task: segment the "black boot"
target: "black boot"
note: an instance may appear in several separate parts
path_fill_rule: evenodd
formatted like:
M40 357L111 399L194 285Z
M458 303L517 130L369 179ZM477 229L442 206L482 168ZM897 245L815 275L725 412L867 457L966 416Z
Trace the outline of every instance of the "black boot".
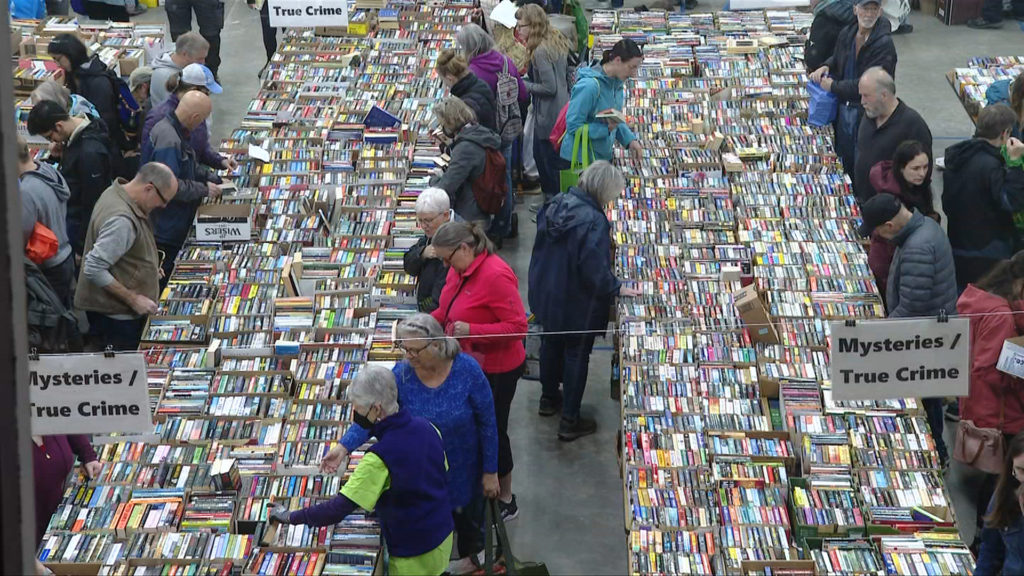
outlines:
M570 442L582 437L595 433L597 428L596 421L591 418L581 417L574 421L570 421L563 418L560 422L558 434L558 438L562 441Z

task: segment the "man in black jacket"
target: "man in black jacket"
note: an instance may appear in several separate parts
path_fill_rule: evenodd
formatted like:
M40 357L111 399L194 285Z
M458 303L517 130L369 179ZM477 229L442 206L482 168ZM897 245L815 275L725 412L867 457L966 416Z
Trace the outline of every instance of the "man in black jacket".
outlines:
M1005 146L1008 158L1015 163L1024 156L1024 143L1009 135L1016 119L1013 111L1003 103L984 107L978 117L974 138L951 146L946 151L942 205L947 217L948 234L953 250L958 288L962 292L969 283L976 282L1001 260L1010 258L1019 247L1014 245L1015 232L1013 214L1024 210L1024 173L1019 166L1008 168L1001 149Z
M83 251L86 231L94 205L115 178L119 154L103 128L84 117L76 116L72 117L57 103L50 101L41 101L33 107L27 120L29 134L42 136L56 145L60 152L60 172L66 181L71 194L67 204L67 232L74 254L80 257Z
M437 255L431 242L434 235L440 226L449 221L463 221L450 208L450 201L446 191L440 188L426 188L417 198L415 205L417 224L424 234L415 245L408 250L404 257L404 270L417 278L417 308L420 312L429 313L438 308L441 291L445 284L448 268Z
M855 195L859 202L864 202L876 193L870 182L870 171L878 162L892 160L898 146L905 141L913 140L921 143L931 159L932 135L925 121L916 111L897 98L895 80L881 67L873 67L865 72L860 80L859 87L864 114L859 127L853 182ZM930 185L930 168L925 183Z
M897 56L891 36L891 26L887 19L882 17L879 0L856 0L854 10L858 22L844 29L838 37L833 55L820 67L810 75L810 79L835 95L839 101L839 108L835 123L835 148L843 163L845 172L854 179L857 132L859 128L862 112L858 87L860 77L870 68L878 66L884 69L894 78Z

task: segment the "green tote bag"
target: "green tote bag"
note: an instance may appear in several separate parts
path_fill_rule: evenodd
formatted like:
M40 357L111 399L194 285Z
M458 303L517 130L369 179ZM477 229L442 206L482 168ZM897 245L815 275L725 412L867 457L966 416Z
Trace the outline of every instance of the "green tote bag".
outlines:
M569 169L560 171L560 192L566 192L570 187L575 186L578 182L579 177L583 170L589 166L593 160L590 149L589 132L589 124L584 124L575 134L571 163Z

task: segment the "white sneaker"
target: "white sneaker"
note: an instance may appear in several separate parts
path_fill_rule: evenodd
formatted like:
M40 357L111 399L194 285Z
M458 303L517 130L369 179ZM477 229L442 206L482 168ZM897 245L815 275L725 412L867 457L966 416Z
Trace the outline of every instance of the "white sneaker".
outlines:
M470 574L477 570L477 566L471 557L465 557L450 562L447 571L450 574L454 576Z

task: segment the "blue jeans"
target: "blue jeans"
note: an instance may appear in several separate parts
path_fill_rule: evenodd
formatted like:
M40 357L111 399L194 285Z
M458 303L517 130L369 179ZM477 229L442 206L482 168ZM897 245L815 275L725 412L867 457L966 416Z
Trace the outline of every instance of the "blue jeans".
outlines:
M926 413L927 420L930 426L936 449L942 463L948 462L948 454L947 447L943 439L944 421L942 398L923 398L922 403Z
M137 349L147 320L146 316L130 320L119 320L97 312L87 311L87 316L89 323L89 333L91 344L105 349L106 346L111 346L114 350L125 351Z
M563 389L562 419L573 423L580 417L580 409L588 378L589 359L595 340L595 334L569 334L567 335L546 335L542 336L539 362L542 397L549 399L557 399L559 382Z
M560 192L560 171L569 168L569 162L561 158L558 152L547 137L543 138L534 138L534 146L533 151L538 170L541 187L546 201L551 199Z
M985 0L982 7L981 14L984 19L989 22L1002 22L1003 18L1003 4L1002 0ZM1013 0L1011 4L1012 15L1017 19L1024 18L1024 0Z
M507 193L505 202L498 214L496 214L488 231L490 236L497 238L504 238L511 233L511 215L515 210L512 183L512 172L513 148L515 141L502 148L501 152L506 162L506 175Z

